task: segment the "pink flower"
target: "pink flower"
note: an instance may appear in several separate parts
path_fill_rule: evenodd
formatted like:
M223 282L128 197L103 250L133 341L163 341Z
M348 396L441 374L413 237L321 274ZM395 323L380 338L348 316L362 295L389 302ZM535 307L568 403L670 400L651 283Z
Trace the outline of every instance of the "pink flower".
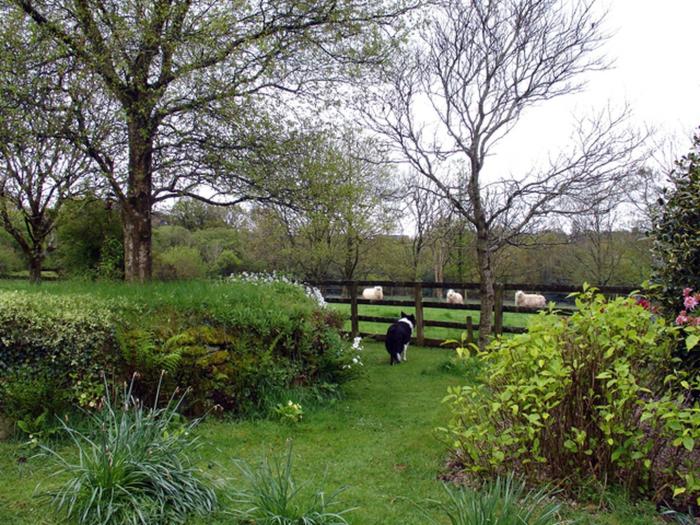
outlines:
M688 319L687 312L685 311L681 311L679 315L677 317L675 321L676 325L683 325L687 323L688 323Z
M685 297L689 296L692 291L692 288L686 287L688 288L684 288L683 293L683 297Z
M691 295L687 295L684 299L684 306L685 306L687 310L694 310L695 308L698 304L698 300L695 296Z
M693 326L700 326L700 317L693 317L689 318L689 324Z

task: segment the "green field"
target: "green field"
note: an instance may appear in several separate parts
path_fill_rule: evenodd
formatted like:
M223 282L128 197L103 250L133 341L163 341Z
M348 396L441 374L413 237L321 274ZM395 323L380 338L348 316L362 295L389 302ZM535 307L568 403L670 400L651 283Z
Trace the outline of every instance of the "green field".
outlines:
M282 454L288 439L293 441L296 475L300 480L319 481L325 476L324 486L330 490L342 486L349 487L342 497L343 507L357 507L348 517L353 525L417 525L426 523L413 505L429 498L442 497L438 476L445 464L446 446L435 438L433 428L446 423L448 412L440 402L448 386L469 380L449 371L445 366L450 356L449 350L411 348L408 362L396 367L388 367L388 356L380 344L366 344L365 376L347 385L345 398L328 405L306 408L305 421L294 427L268 420L234 422L211 419L201 427L200 434L204 444L196 461L220 488L219 495L224 511L229 505L223 485L236 483L237 473L232 461L239 457L255 463L265 453ZM45 458L32 457L32 452L17 443L0 443L0 523L23 525L55 524L44 502L35 495L36 485L41 484L37 495L58 481L48 476L52 470ZM606 513L580 510L570 511L571 523L597 525L645 525L657 523L652 505L634 505L623 497L606 498L615 509ZM211 524L234 524L233 519L222 512L205 523Z
M456 310L433 308L424 308L424 316L426 320L447 321L461 323L465 326L464 330L436 327L425 327L425 337L437 339L455 339L459 340L462 334L466 329L466 317L471 315L476 336L480 314L478 310ZM360 304L357 309L360 315L398 319L402 310L408 313L413 313L415 309L408 307L377 305L370 305ZM533 314L504 312L504 326L525 327ZM360 331L364 333L381 334L386 333L388 324L365 322L359 322ZM347 315L349 320L350 305L334 303L329 306ZM345 322L345 329L350 331L350 320Z

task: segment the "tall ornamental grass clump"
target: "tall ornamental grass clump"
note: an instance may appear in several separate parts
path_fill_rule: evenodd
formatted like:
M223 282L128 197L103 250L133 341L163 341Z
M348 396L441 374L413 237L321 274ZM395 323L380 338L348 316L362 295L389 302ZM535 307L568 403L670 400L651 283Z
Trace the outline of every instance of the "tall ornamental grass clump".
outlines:
M259 467L253 467L244 461L238 461L237 465L242 478L238 487L232 494L231 498L234 508L231 513L235 519L235 523L253 523L257 525L348 525L345 515L352 510L339 508L338 496L345 490L341 488L331 492L325 492L322 486L315 487L307 483L300 483L294 478L292 470L293 464L292 447L290 442L284 457L264 458Z
M177 413L183 398L171 398L164 408L147 407L132 397L131 387L125 390L120 398L105 397L103 406L89 416L89 430L80 431L64 423L63 428L73 446L70 452L43 446L44 453L58 464L55 474L64 480L58 489L48 494L52 507L60 517L69 522L84 525L148 525L184 523L190 516L203 516L213 512L217 502L215 493L202 478L200 471L191 465L190 457L199 445L193 433L197 420L185 424Z
M450 406L453 418L444 432L454 450L459 468L484 475L514 470L522 472L535 480L545 477L556 480L574 491L588 480L620 483L628 488L650 494L658 500L700 496L698 453L696 449L700 444L700 402L692 394L700 389L700 379L675 372L672 356L679 330L626 297L608 300L590 287L576 297L577 312L569 318L543 312L532 322L526 334L496 340L481 357L485 364L484 383L451 388L445 400Z
M467 487L452 487L445 484L446 501L431 501L438 509L441 517L446 517L450 525L558 525L564 523L559 517L561 505L553 500L553 494L545 489L528 490L523 480L510 473L504 477L498 476L477 490ZM434 519L428 512L420 508L430 523L437 525L443 523Z

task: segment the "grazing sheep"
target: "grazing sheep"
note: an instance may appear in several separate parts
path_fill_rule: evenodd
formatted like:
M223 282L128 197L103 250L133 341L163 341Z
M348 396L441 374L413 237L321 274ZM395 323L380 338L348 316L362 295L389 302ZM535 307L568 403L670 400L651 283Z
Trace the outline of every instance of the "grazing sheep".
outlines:
M464 304L464 300L462 295L459 293L451 289L449 289L446 295L446 300L448 304Z
M519 307L534 308L546 308L546 301L544 296L539 294L526 294L522 291L518 290L515 294L515 306Z
M365 288L362 293L362 298L374 301L379 301L383 300L383 291L381 286L376 286L372 288Z

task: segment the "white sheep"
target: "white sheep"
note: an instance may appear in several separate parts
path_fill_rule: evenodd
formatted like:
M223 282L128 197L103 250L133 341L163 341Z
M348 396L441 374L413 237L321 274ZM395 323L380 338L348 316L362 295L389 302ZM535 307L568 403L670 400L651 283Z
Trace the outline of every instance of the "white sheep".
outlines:
M527 294L520 290L515 293L515 306L519 307L534 308L546 308L546 301L544 296L540 294Z
M464 300L462 295L460 293L456 292L452 289L448 289L446 296L446 300L448 304L464 304Z
M381 286L376 286L372 288L365 288L362 293L362 298L374 301L379 301L383 300L383 291Z

